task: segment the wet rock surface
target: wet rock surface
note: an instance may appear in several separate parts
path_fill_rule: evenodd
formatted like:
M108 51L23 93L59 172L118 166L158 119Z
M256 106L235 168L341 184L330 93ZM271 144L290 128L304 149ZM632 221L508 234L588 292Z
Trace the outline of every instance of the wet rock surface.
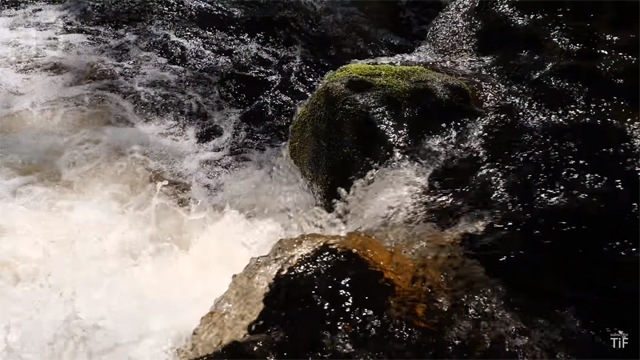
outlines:
M366 262L352 252L340 252L336 249L323 246L299 262L285 274L275 278L263 301L265 307L256 320L251 324L248 336L240 342L232 342L214 354L203 359L228 358L257 358L272 356L279 358L334 357L379 357L383 352L393 357L407 357L407 347L420 345L418 330L401 321L394 321L386 313L394 289L384 278L381 272L371 270Z
M345 66L329 74L319 88L301 108L292 125L289 146L292 160L300 169L304 177L312 183L320 199L329 207L330 202L338 196L337 188L350 189L353 180L363 176L375 166L381 165L396 153L409 154L417 152L426 136L438 134L443 128L456 126L457 122L470 121L481 112L472 105L469 89L465 83L452 77L420 67L410 67L383 65L355 65Z
M526 327L517 311L505 304L501 287L486 277L476 262L465 258L453 238L436 233L427 238L432 247L420 256L407 255L400 249L389 248L381 241L368 235L353 233L342 237L327 238L288 267L281 269L270 284L265 294L261 311L247 327L242 338L223 344L212 352L197 359L240 358L429 358L508 358L574 356L585 350L588 338L577 326L561 322L572 321L570 314L557 314L554 318ZM243 291L241 282L233 282L229 291ZM564 326L560 332L553 326Z

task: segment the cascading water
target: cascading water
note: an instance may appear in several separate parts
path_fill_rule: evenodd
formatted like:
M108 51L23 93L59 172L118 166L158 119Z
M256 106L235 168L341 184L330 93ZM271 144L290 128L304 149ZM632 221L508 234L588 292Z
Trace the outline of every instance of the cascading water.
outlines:
M86 36L60 33L61 9L51 6L4 12L0 18L0 215L0 359L149 359L170 358L173 349L188 335L215 297L224 291L234 273L241 271L251 257L265 253L277 239L300 232L275 216L248 215L249 207L278 211L274 196L291 206L309 206L311 200L295 182L286 182L285 175L251 168L225 174L223 182L244 184L243 193L229 189L228 198L215 210L197 204L208 202L197 192L198 180L194 175L200 168L200 162L221 156L198 145L192 132L173 130L170 122L146 118L144 123L130 110L131 105L114 94L100 91L90 82L75 85L79 70L98 60L109 66L109 58L99 58ZM162 189L164 183L152 175L169 172L193 186L191 205L182 206ZM250 196L258 186L274 188L268 199ZM242 204L245 196L255 200L253 204ZM235 201L239 206L223 207Z
M177 347L182 344L218 295L223 293L234 274L240 272L252 257L265 254L278 239L311 232L340 233L346 229L343 223L314 206L314 200L281 148L247 155L252 159L238 164L224 160L229 152L229 139L238 119L232 111L212 114L224 134L205 144L198 140L197 128L170 118L138 113L123 93L132 94L145 105L164 107L155 100L168 90L181 106L190 107L198 100L188 87L176 91L176 82L187 71L143 50L135 49L135 61L118 59L100 48L116 49L130 40L131 35L116 33L108 36L73 33L63 28L69 16L67 9L53 4L0 11L0 234L0 359L153 359L172 358ZM352 206L353 228L384 221L382 210L402 201L403 188L411 189L418 176L404 168L380 181L395 182L392 192L374 187L362 191L378 192L380 201Z
M288 2L217 0L0 0L0 359L172 359L178 356L271 355L391 357L430 354L537 357L637 357L637 343L623 350L609 347L609 335L625 331L636 335L638 183L637 44L637 4L577 2L304 0ZM390 160L354 180L329 212L319 207L310 190L317 179L293 165L286 144L296 108L315 91L326 73L350 62L422 66L466 81L459 94L479 108L472 117L441 124L439 131L418 139L409 153L389 152ZM407 310L390 316L387 293L394 286ZM329 240L344 243L341 251L325 248L293 265L299 257ZM442 295L418 279L424 274L427 280L445 284ZM318 168L333 153L314 153ZM377 112L378 99L360 95ZM381 272L400 283L380 283ZM352 274L365 282L350 289ZM366 90L367 82L356 81L354 91ZM275 274L285 262L292 274ZM425 121L441 116L429 108ZM404 267L394 268L398 253ZM332 238L356 230L365 233ZM313 140L334 144L322 135Z

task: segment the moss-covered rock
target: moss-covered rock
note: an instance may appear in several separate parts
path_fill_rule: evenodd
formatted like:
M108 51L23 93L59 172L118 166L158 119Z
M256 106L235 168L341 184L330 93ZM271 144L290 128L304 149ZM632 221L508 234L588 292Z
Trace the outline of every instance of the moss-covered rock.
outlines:
M335 196L338 187L349 188L354 179L362 176L375 165L388 160L394 152L409 153L417 148L429 134L435 134L445 126L478 114L478 110L472 105L469 87L464 82L447 75L416 66L350 64L328 74L322 84L297 114L292 125L289 148L292 160L300 169L302 174L311 184L320 200L327 206Z

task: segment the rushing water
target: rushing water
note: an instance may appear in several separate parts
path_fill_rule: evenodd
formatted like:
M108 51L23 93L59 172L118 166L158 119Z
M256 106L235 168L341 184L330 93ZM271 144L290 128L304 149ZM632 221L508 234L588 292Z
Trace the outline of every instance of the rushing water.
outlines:
M287 224L282 204L306 208L312 201L280 158L282 171L273 171L273 163L262 170L254 166L223 174L221 182L230 184L217 199L218 208L213 211L206 191L199 191L197 174L203 161L223 156L196 143L192 129L176 130L167 119L139 119L131 110L132 106L114 94L97 91L93 83L78 81L78 71L97 59L108 65L110 58L99 58L86 36L60 33L63 12L55 7L3 12L0 18L0 301L0 359L169 359L174 348L189 334L217 296L224 291L234 273L241 271L251 257L265 253L276 240L301 231ZM154 174L170 174L192 186L190 203L182 207Z
M386 32L359 18L347 2L317 0L274 5L266 17L259 2L184 0L42 0L32 0L0 0L0 359L170 359L236 275L256 256L267 253L279 239L310 233L333 234L356 230L398 230L398 238L408 238L406 224L423 220L430 207L455 210L458 189L443 188L425 195L436 163L458 159L465 170L465 156L483 154L495 162L479 162L468 195L491 196L491 203L533 220L552 220L546 228L553 237L575 237L600 228L602 242L556 242L556 249L495 258L520 285L545 283L557 273L538 274L555 257L577 256L579 265L567 265L566 289L582 277L591 295L600 290L618 305L617 278L624 289L626 280L618 275L599 281L602 268L580 254L582 247L598 256L607 252L628 259L638 251L629 223L637 221L637 183L635 153L627 143L627 131L605 118L622 116L628 106L637 145L637 115L631 106L603 100L606 96L547 74L543 83L520 84L518 75L500 68L501 53L492 53L492 35L503 36L499 27L477 36L476 23L465 16L470 0L453 3L430 27L423 46L411 52L419 43ZM330 214L319 208L289 158L283 142L296 104L307 97L324 73L349 61L372 59L377 62L430 64L478 80L487 114L476 121L449 128L426 142L418 163L400 158L358 180ZM587 304L588 313L615 314L612 325L627 324L629 316L603 300ZM492 205L464 214L458 224L464 233L479 228ZM569 229L590 222L570 207L604 203L588 219L608 224L570 233ZM537 326L528 320L532 332L560 338L550 324ZM548 72L547 60L530 61L535 74ZM560 48L572 52L580 46L553 35ZM578 175L556 174L547 167L574 168ZM513 142L499 157L501 135ZM527 22L504 7L513 23ZM619 95L634 105L633 91ZM545 228L544 221L531 227L534 234ZM525 189L515 186L521 176L527 178ZM483 38L486 52L473 50ZM428 25L432 3L425 3ZM638 60L621 58L635 68ZM612 138L599 136L600 131L608 131ZM620 159L610 148L621 148ZM608 327L600 336L608 342ZM503 117L500 110L518 114ZM533 136L517 136L524 129ZM630 305L638 299L627 295ZM384 238L395 242L389 231ZM612 162L611 169L598 166Z
M355 222L348 226L318 209L286 154L286 149L276 148L248 155L251 160L238 164L224 162L229 150L229 139L237 121L233 112L213 114L224 134L208 143L198 141L196 128L180 125L176 119L140 113L122 94L124 88L138 99L153 99L164 86L188 108L195 97L188 87L174 87L184 69L167 65L165 60L138 49L135 61L121 61L99 50L100 44L115 47L128 41L128 35L120 34L117 40L63 31L67 11L60 7L49 5L0 12L0 233L0 359L169 359L228 284L233 274L240 272L252 257L266 253L278 239L310 232L334 233L382 222L389 207L400 203L417 178L410 168L395 172L392 168L370 186L361 185L361 194L352 194L347 205Z

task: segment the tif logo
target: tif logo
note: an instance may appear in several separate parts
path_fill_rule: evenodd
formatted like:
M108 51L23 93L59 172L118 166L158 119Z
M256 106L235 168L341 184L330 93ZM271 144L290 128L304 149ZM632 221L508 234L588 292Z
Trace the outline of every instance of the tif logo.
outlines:
M628 346L628 334L627 334L620 330L619 329L617 333L612 333L610 337L614 349L624 349L627 344Z

